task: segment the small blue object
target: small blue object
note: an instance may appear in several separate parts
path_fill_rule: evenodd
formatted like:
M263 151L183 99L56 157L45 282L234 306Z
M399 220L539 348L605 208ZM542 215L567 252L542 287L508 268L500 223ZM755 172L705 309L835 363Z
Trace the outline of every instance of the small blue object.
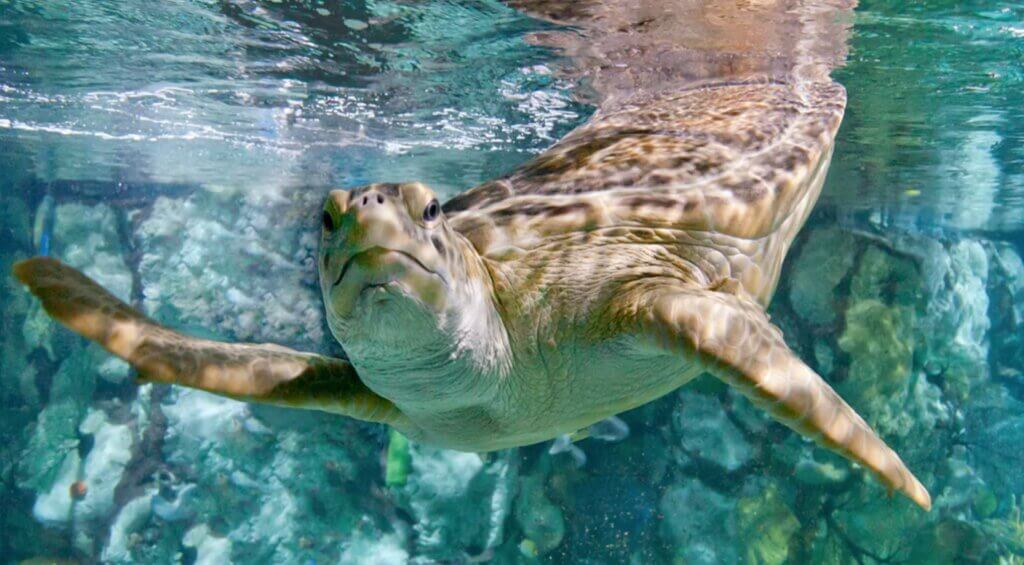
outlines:
M43 256L49 256L53 231L55 220L55 204L52 196L46 195L41 203L37 216L37 220L41 225L37 223L39 230L38 253Z

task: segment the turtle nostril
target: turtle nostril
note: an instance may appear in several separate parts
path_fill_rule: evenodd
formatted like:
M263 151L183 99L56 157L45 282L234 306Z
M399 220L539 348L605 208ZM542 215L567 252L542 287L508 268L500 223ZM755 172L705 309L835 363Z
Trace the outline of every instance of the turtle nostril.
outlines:
M324 211L322 215L322 222L324 227L326 231L330 232L334 230L334 223L333 218L329 212Z
M368 202L368 197L364 195L363 199L362 200L362 205L365 206Z
M383 204L384 203L384 199L383 195L378 193L377 196L377 201L379 204Z

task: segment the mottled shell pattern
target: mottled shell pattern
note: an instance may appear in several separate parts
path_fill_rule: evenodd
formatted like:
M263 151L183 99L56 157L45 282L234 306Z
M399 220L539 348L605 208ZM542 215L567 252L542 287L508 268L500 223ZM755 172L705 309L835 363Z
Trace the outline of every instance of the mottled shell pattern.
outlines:
M527 251L556 236L602 230L668 229L724 237L743 251L736 260L757 262L761 269L734 268L732 273L763 303L771 295L785 249L817 197L821 180L845 106L845 90L827 74L841 55L835 36L826 37L838 19L824 7L810 14L798 3L763 2L746 11L735 2L686 3L674 2L571 3L572 7L525 0L518 7L585 30L549 34L538 40L570 53L580 77L597 91L597 110L590 120L545 152L508 175L458 195L444 206L454 228L468 237L484 257L495 258ZM713 35L715 30L694 31L694 40L678 39L671 31L712 25L717 19L733 18L719 25L722 32L746 36L741 39L720 37L724 45L701 45L697 37ZM805 34L806 41L780 41L790 33ZM659 238L656 232L637 234L640 239ZM596 62L587 58L596 52L605 59ZM773 233L785 240L773 246ZM757 280L744 280L745 271ZM601 47L584 48L588 41Z

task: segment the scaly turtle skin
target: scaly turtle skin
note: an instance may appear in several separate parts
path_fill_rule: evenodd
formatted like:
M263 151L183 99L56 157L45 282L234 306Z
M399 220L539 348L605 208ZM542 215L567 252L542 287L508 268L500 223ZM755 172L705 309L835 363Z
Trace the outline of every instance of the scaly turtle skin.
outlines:
M481 452L544 441L658 398L706 371L732 386L786 425L873 471L884 484L929 509L930 496L900 459L813 370L794 355L763 311L777 284L782 259L820 192L845 104L845 91L828 77L829 60L815 48L783 65L770 56L776 36L762 46L728 58L714 80L666 71L656 82L649 75L593 74L593 68L629 69L620 65L589 67L586 57L575 58L597 94L598 113L545 153L506 176L461 194L441 207L434 192L420 183L378 184L329 193L323 213L320 280L330 328L349 356L347 362L272 345L228 344L192 338L162 327L112 296L82 274L52 259L36 258L15 265L15 275L37 295L51 316L133 364L143 379L198 388L234 398L327 411L391 425L413 439L455 449ZM576 26L604 32L601 42L648 45L662 35L643 36L640 25L599 2L580 2L591 12L557 14ZM670 58L691 64L694 57L717 61L684 44ZM820 39L817 18L782 21ZM542 15L546 2L524 1L520 3ZM548 37L571 52L571 40Z

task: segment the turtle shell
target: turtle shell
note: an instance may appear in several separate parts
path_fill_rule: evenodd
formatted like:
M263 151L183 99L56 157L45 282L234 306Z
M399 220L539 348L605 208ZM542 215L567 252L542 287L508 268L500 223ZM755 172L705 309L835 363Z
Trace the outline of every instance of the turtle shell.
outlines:
M842 86L828 79L819 81L771 80L709 83L670 93L635 97L606 111L599 109L590 120L542 154L506 176L460 194L444 205L454 227L468 237L485 256L510 245L525 250L545 239L566 233L624 226L658 228L717 233L738 238L761 239L773 233L795 213L804 213L810 190L817 192L845 106L845 92Z

